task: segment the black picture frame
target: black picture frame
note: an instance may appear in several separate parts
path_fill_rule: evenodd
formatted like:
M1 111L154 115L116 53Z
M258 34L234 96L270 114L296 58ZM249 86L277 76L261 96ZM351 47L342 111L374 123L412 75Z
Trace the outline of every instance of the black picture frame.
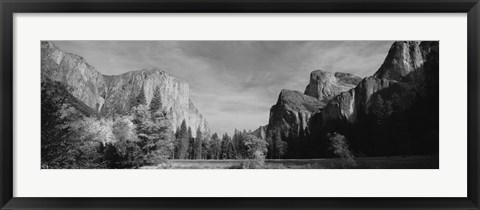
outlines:
M479 209L479 157L478 130L479 109L478 105L479 84L479 20L480 6L477 0L336 0L215 0L61 0L0 0L1 16L1 81L0 90L1 107L0 152L1 156L0 175L0 203L1 209L122 209L271 209L275 208L288 209L370 209L374 208L385 209ZM455 13L468 13L468 19L468 181L468 196L464 198L326 198L37 198L13 197L13 152L12 146L14 138L13 133L13 111L15 107L13 103L13 13L157 13L155 12L168 13L257 13L261 12L270 13L325 13Z

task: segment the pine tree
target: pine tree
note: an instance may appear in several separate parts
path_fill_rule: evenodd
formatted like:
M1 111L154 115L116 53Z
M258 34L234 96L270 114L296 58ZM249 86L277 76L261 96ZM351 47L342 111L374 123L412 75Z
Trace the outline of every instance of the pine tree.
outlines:
M150 105L150 111L151 113L155 113L157 111L162 108L161 94L159 89L157 86L154 91L154 92Z
M143 85L140 91L139 95L131 95L129 100L128 102L128 106L125 108L129 109L125 111L127 112L128 114L131 109L140 105L146 105L146 98L144 93L144 89ZM133 94L135 93L130 93ZM121 114L123 113L118 113Z
M161 112L157 112L152 115L146 106L147 105L139 105L133 109L134 113L133 118L133 122L136 126L136 132L140 141L138 143L142 149L145 159L145 163L155 163L162 162L168 158L171 152L173 145L167 119L165 113Z
M272 158L276 155L274 155L275 151L274 153L274 148L272 132L271 130L268 130L266 136L266 141L268 145L267 158L268 159L274 159Z
M72 129L67 125L73 121L72 116L62 117L62 107L68 104L68 94L65 87L61 84L57 82L42 82L41 85L41 156L42 168L46 167L49 168L62 168L67 166L68 162L74 161L72 156L68 155L71 150L75 149L74 141L71 138Z
M178 159L185 159L187 158L188 144L189 137L188 134L188 130L185 119L183 120L179 130L178 129L177 137L178 135L177 140L179 144L178 155Z
M301 151L300 148L301 147L300 143L300 139L299 139L296 137L295 137L293 132L290 132L286 134L286 141L288 149L286 153L287 158L293 159L298 158L300 158Z
M212 159L220 159L221 153L221 142L219 138L217 133L214 133L211 138L211 142L210 146L209 155Z
M203 138L202 133L199 126L197 130L196 135L194 146L195 159L202 159L202 148Z
M373 99L371 107L372 113L379 119L385 119L387 114L387 110L385 106L384 101L380 95L378 95Z
M188 143L187 158L190 159L195 159L195 155L194 153L195 149L194 151L195 138L193 138L191 127L188 127L187 133L188 137Z
M221 147L222 148L221 159L231 159L235 158L234 146L233 145L232 138L226 133L225 133L222 138L222 142Z
M273 147L275 151L274 154L275 154L274 158L278 159L282 158L285 154L287 150L287 145L286 141L283 140L281 135L280 131L277 131L274 136L274 138L273 142L274 146Z
M374 123L372 125L373 135L372 139L374 140L373 145L373 151L377 151L378 155L388 155L390 146L387 141L389 133L388 132L387 121L388 123L388 110L385 105L384 101L380 95L378 95L373 99L371 107L373 116Z

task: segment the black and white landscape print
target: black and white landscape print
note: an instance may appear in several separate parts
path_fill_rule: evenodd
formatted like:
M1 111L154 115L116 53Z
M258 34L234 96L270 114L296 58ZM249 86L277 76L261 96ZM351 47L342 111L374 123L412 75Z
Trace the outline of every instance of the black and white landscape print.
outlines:
M48 169L380 169L439 169L439 41L41 41L41 169Z

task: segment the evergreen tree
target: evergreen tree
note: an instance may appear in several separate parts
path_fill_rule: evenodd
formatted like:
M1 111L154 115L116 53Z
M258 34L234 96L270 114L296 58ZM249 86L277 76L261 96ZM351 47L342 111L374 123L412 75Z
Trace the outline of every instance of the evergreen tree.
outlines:
M226 133L225 133L222 138L221 151L221 159L234 159L235 157L234 147L233 145L232 138Z
M117 148L112 144L111 143L107 143L104 150L104 156L106 164L107 167L111 169L122 168L124 164L123 162L124 160L122 156L120 155L119 154Z
M387 141L389 138L389 134L387 122L388 122L388 110L383 99L380 95L376 95L373 99L371 107L372 112L373 124L371 124L373 136L372 135L373 144L373 148L372 146L373 151L376 151L377 155L388 155L391 151L391 144Z
M183 120L181 125L177 132L177 140L179 144L178 153L178 159L186 159L188 154L187 155L188 147L188 140L189 142L188 130L185 119Z
M248 155L247 148L245 145L245 139L246 131L239 131L235 129L234 134L232 138L233 143L233 147L235 155L234 159L245 159Z
M161 94L159 89L157 86L154 91L154 92L150 105L150 111L151 113L155 113L157 111L162 108Z
M187 133L188 137L188 148L187 153L188 159L195 159L195 148L194 150L195 142L195 138L193 138L191 127L188 127Z
M285 154L287 150L287 142L283 140L280 131L276 131L272 142L274 145L273 144L274 153L274 157L272 158L278 159L282 158Z
M62 83L47 81L41 82L41 168L104 168L108 167L105 157L105 143L113 140L113 135L110 128L111 121L97 118L98 117L87 117L81 114L81 110L75 108L70 104L75 103L67 88Z
M268 145L267 159L273 159L275 155L274 148L272 132L271 130L268 130L266 135L266 139L265 139Z
M292 159L299 158L300 156L300 143L298 138L296 138L292 132L289 132L287 135L286 140L288 148L287 152L286 157Z
M174 134L174 138L173 136L174 142L174 149L172 151L172 158L174 159L178 159L179 157L180 145L181 145L180 142L181 142L180 139L180 127L178 127L177 126L176 131Z
M217 133L214 133L211 138L210 142L211 142L210 146L209 155L212 159L220 159L221 157L222 143L219 138Z
M203 138L202 133L199 126L197 129L195 141L194 146L195 159L202 159L202 148Z
M210 151L211 149L211 141L209 139L211 138L208 136L204 136L201 143L201 159L212 159Z
M71 165L74 165L76 161L74 156L68 155L77 149L76 141L70 137L74 130L68 125L79 117L71 114L65 115L65 110L70 107L68 102L69 96L65 86L57 82L46 82L42 81L41 86L41 158L42 168L67 168Z
M298 158L310 158L312 154L311 154L309 142L307 138L303 129L299 129L299 134L295 141L299 142L298 143L298 148L299 150L297 159Z
M174 143L175 139L173 131L172 118L172 113L170 112L164 111L160 108L151 114L153 123L157 126L159 130L157 130L158 134L160 138L159 141L156 141L156 145L155 156L158 160L160 156L165 159L172 158L171 154L174 149Z
M387 116L387 110L385 106L383 98L378 94L379 95L376 95L372 101L371 110L372 108L372 113L379 119L385 119Z
M144 155L144 164L148 164L159 163L164 162L169 156L171 152L173 145L171 137L171 129L170 131L166 113L159 110L152 115L146 106L147 105L140 105L133 109L133 122L136 126L136 132L139 140L137 144L141 147Z
M146 105L146 98L144 93L144 89L143 85L140 91L139 95L134 96L136 95L131 96L129 101L128 104L126 112L128 113L131 109L140 105ZM123 113L118 113L121 114ZM132 93L133 95L133 92Z

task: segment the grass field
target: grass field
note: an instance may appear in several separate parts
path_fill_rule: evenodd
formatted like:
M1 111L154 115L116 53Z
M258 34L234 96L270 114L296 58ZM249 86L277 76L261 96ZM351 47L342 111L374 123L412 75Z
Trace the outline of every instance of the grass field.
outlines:
M350 168L355 169L439 169L439 161L438 156L411 156L407 157L395 156L393 157L373 157L355 158L356 166ZM172 169L240 169L246 160L168 160L167 163L154 166L147 166L141 168L143 169L161 169L165 168ZM266 160L264 167L266 169L337 169L342 168L341 160L334 158L330 159L284 159Z

